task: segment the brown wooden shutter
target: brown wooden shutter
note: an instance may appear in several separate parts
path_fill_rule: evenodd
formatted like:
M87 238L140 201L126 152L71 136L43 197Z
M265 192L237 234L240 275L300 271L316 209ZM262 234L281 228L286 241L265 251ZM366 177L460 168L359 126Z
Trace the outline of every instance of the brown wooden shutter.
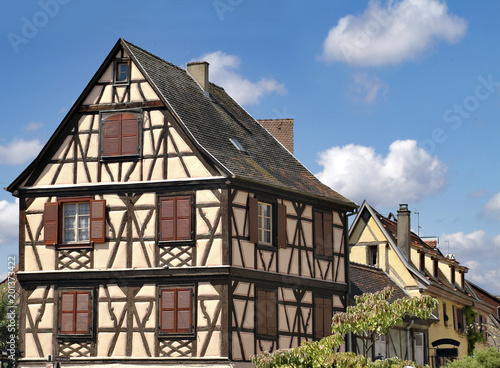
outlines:
M121 154L123 155L138 154L139 143L138 138L139 138L139 134L138 119L134 115L128 114L121 114Z
M192 320L192 289L177 289L177 333L182 333L191 332Z
M267 310L267 303L266 292L262 290L258 290L257 297L257 334L261 334L265 335L267 330L266 328Z
M91 307L90 298L90 292L77 292L76 297L76 316L75 333L90 333L90 311Z
M90 200L90 241L97 243L105 243L106 227L106 200Z
M277 307L277 297L275 292L270 291L266 292L267 296L267 309L266 307L267 315L266 321L267 329L267 335L277 335L277 317L276 313Z
M323 232L324 230L323 239L323 249L324 253L323 254L327 256L332 256L333 254L333 230L332 217L332 213L323 213Z
M102 131L102 154L105 156L116 156L121 154L121 138L120 140L121 132L121 114L116 114L106 119L103 126Z
M331 335L332 331L332 326L331 328L332 322L333 313L332 304L332 299L330 298L324 298L324 333L323 337Z
M74 311L75 307L75 292L62 292L61 294L60 325L60 329L61 333L74 333L75 319Z
M175 200L174 198L165 198L161 199L160 208L160 239L163 241L171 241L175 240L175 228L174 226L175 216L174 212Z
M315 243L316 253L319 254L323 254L324 252L323 230L323 217L321 212L314 212L314 223Z
M257 199L253 197L249 197L248 200L248 208L249 230L249 241L253 243L258 243L258 201Z
M175 289L168 289L166 290L162 290L161 295L161 308L160 321L161 331L169 333L175 333L176 330L175 325L175 302L176 304L175 295Z
M43 220L44 226L44 245L49 245L58 244L58 210L59 206L57 202L51 202L49 203L45 203L44 208L44 216Z
M191 223L192 214L191 205L191 199L190 195L185 197L176 197L176 240L192 240Z
M282 204L278 204L277 207L277 237L278 247L281 248L286 248L287 244L286 223L286 205Z
M324 316L324 299L322 298L315 298L315 338L321 339L320 338L324 337L324 323L325 325Z
M453 313L454 325L454 329L458 331L458 327L457 312L457 308L454 304L452 307Z

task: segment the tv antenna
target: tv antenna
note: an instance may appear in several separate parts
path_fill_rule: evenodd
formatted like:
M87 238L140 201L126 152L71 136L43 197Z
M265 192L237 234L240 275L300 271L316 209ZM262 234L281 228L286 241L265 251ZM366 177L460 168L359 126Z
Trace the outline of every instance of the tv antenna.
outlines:
M417 221L418 225L417 230L418 237L420 237L420 230L421 228L419 224L419 213L420 212L416 211L413 213L417 215Z

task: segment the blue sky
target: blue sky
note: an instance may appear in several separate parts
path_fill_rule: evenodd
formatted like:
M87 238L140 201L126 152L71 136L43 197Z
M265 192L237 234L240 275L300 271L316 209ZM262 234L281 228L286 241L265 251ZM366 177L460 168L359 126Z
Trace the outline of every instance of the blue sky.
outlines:
M27 2L3 2L0 14L0 43L2 82L0 94L4 113L0 122L0 180L2 187L7 187L31 161L56 128L116 42L121 37L181 67L190 61L205 59L210 62L210 80L222 86L256 118L295 118L295 156L330 186L359 204L365 199L382 214L396 213L399 203L408 203L411 211L418 212L421 236L439 236L442 253L455 253L458 262L469 267L468 278L488 290L500 295L500 148L498 144L500 108L500 50L498 46L500 2L482 1L445 3L435 0L298 2L291 1L208 0L204 1L107 1L42 0ZM9 192L0 193L0 272L7 271L7 255L17 254L17 204ZM412 228L417 232L417 215L412 213Z

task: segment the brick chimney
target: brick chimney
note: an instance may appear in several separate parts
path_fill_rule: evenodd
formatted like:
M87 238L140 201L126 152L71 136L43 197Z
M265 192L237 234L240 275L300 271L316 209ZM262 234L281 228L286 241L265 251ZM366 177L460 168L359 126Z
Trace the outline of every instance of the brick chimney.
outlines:
M410 222L410 212L407 204L400 204L400 209L396 212L398 213L397 222L397 245L400 249L405 255L408 261L410 261L411 248L410 241L411 237Z
M294 147L293 130L294 119L290 118L291 119L259 119L258 122L272 135L286 148L293 154Z
M187 71L203 89L207 94L209 87L209 63L205 61L199 62L193 62L187 63Z

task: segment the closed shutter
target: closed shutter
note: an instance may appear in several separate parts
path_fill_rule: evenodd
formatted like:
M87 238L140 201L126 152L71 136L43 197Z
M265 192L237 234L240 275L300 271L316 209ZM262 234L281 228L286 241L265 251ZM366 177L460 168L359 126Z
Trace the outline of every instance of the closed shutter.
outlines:
M193 236L192 231L192 200L191 196L186 196L182 197L171 197L160 199L160 240L165 241L173 241L192 240Z
M249 197L248 200L248 208L249 230L249 241L253 243L258 243L258 201L257 199L253 197Z
M192 318L192 289L186 288L180 288L178 289L165 289L161 291L161 299L160 324L161 332L170 333L188 333L192 332L193 321Z
M267 292L267 316L266 320L267 328L267 335L276 335L277 333L277 317L276 313L277 307L277 296L275 292Z
M58 244L58 208L59 206L57 202L53 203L45 203L44 208L44 216L43 220L44 226L44 244L49 245Z
M321 212L314 212L314 222L315 244L315 249L317 254L324 254L324 250L323 229L323 217Z
M116 114L109 117L104 121L102 132L102 152L103 156L109 156L130 155L139 154L139 129L138 118L131 114Z
M330 298L325 298L324 301L324 336L330 336L332 332L332 327L331 329L332 323L333 312L332 305L332 299Z
M287 244L286 223L286 206L282 204L278 204L277 207L277 215L278 219L277 224L277 235L278 247L281 248L286 248Z
M74 333L75 328L74 327L75 317L74 313L75 305L75 292L62 292L61 295L60 323L60 333Z
M457 308L454 304L452 307L453 309L454 325L454 329L458 331L458 323L457 316L458 318L457 313Z
M139 136L138 123L138 119L134 116L130 114L121 114L122 118L121 126L122 134L121 139L122 155L127 155L138 154L139 142L138 140Z
M76 316L75 333L79 334L80 333L89 333L90 329L90 309L91 305L90 300L90 292L76 292Z
M315 298L315 338L320 339L325 336L324 333L324 298Z
M177 289L177 333L186 333L191 332L192 322L192 293L191 289Z
M103 137L102 142L102 152L104 156L115 156L120 155L120 146L121 142L120 138L121 134L121 114L117 114L110 117L105 120L102 132Z
M160 321L161 331L169 333L175 333L176 330L175 325L176 325L175 320L175 289L169 290L163 290L161 294L161 308Z
M327 256L332 256L333 254L333 232L332 213L323 213L323 232L324 230L323 239L323 248L324 252L323 254Z
M266 335L277 335L277 317L276 313L277 307L277 297L276 292L270 291L258 290L257 295L257 334Z
M267 303L266 292L262 290L258 290L257 297L257 334L260 334L265 335L267 330L266 328L267 316L266 318L267 312Z
M105 243L106 227L106 200L90 200L90 240L95 243Z

